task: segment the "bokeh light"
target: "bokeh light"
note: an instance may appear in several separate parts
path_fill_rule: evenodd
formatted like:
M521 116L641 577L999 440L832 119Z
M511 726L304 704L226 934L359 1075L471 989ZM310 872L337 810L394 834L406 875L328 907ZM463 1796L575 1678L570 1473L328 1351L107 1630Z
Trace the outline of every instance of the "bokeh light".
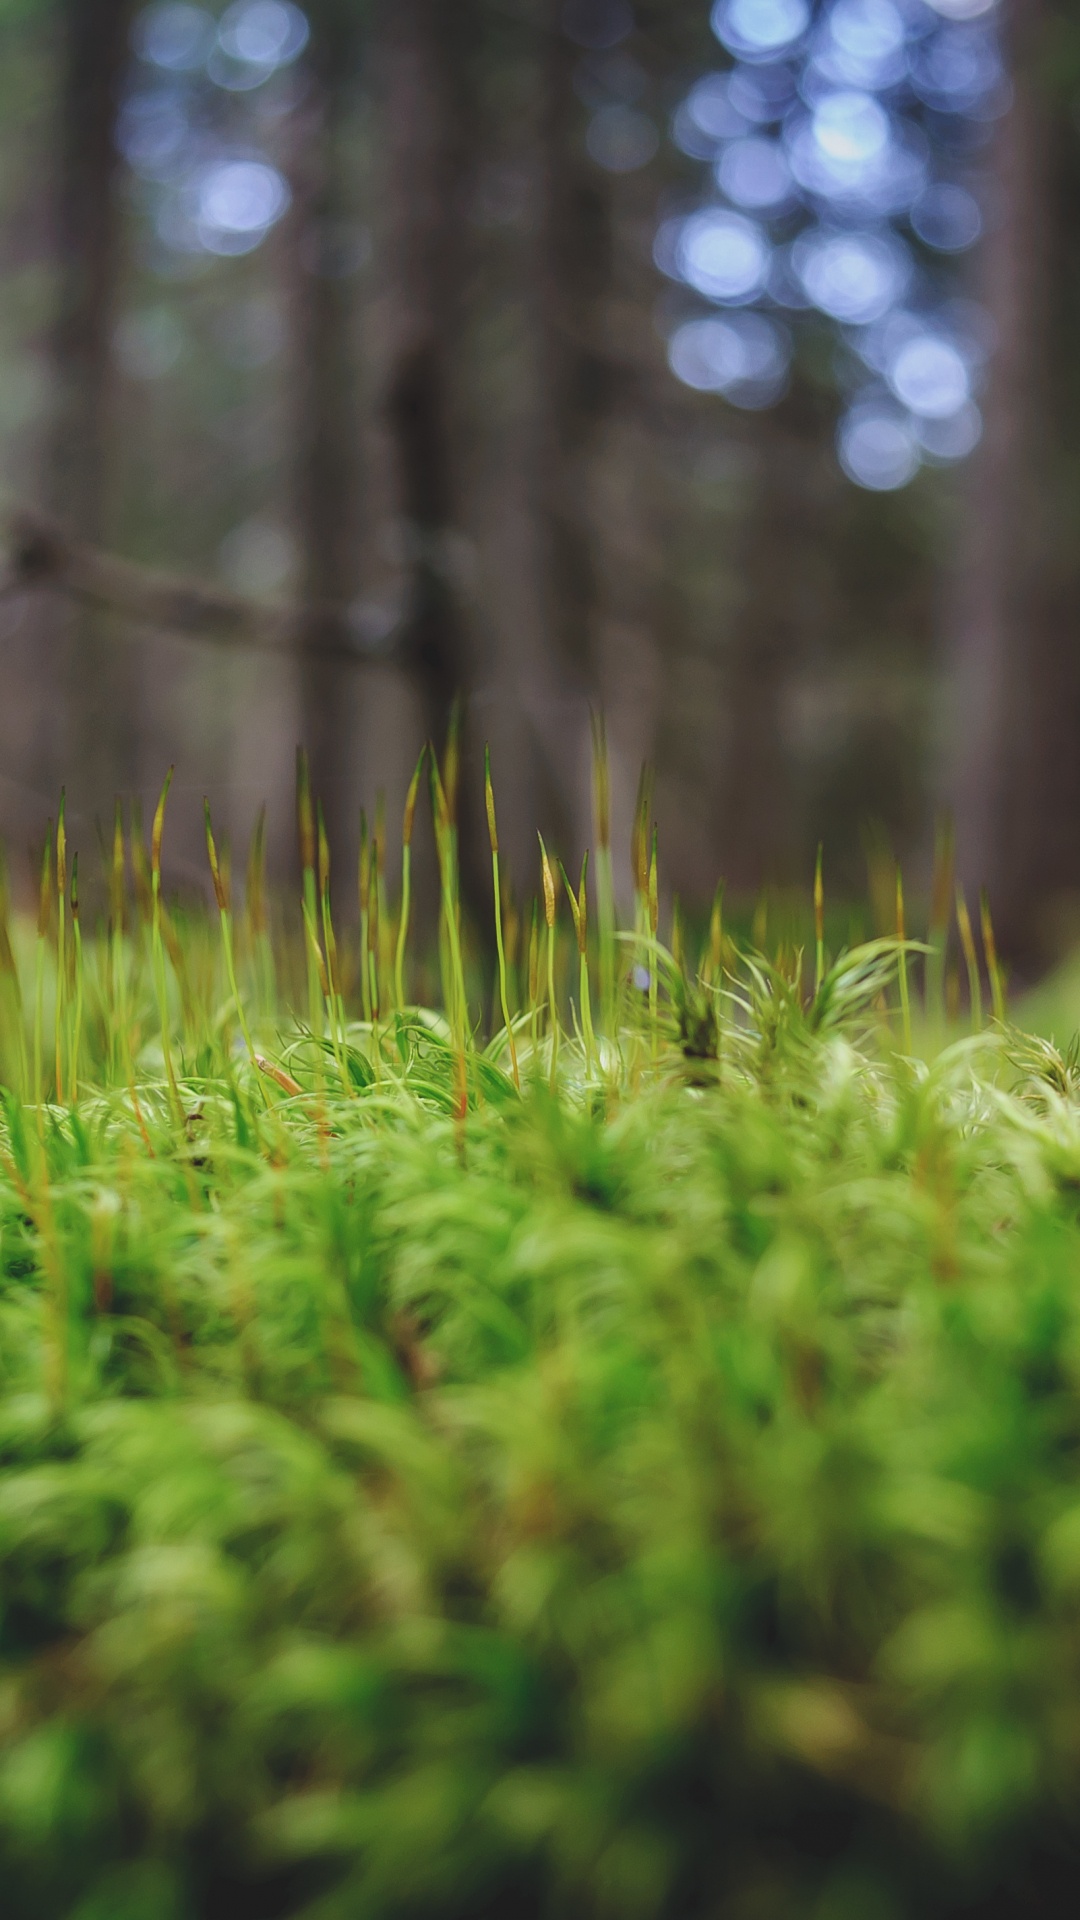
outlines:
M290 65L300 56L311 34L306 15L288 0L237 0L222 16L215 43L207 62L207 73L212 82L224 90L241 93L261 87L277 70Z
M190 121L182 99L168 91L134 93L124 103L118 116L116 139L118 148L133 171L144 180L162 183L177 179L184 170L189 158L191 135Z
M910 276L910 265L898 242L879 233L848 233L811 229L797 240L793 253L793 265L811 303L833 319L852 325L866 325L882 316L904 293Z
M290 194L283 172L263 147L270 120L246 100L301 57L311 37L308 15L291 0L234 0L217 19L208 9L177 0L159 0L137 15L132 40L140 65L116 119L116 144L132 172L148 186L142 201L159 245L158 271L167 275L185 271L184 258L244 256L258 247L287 210Z
M973 245L981 235L983 223L981 210L975 196L962 186L943 182L931 186L911 210L911 223L914 233L927 245L940 252L961 252Z
M918 98L937 111L983 118L1004 109L1007 101L1002 64L994 36L983 28L946 27L915 45L910 62L910 82Z
M841 420L837 435L837 449L841 465L848 477L861 487L878 492L894 491L906 485L914 476L920 464L920 448L910 424L900 415L887 409L882 403L868 402L850 410Z
M964 21L978 18L992 11L997 0L927 0L927 4L937 13L950 19Z
M732 60L727 69L703 74L688 88L673 115L670 134L682 153L710 168L712 192L683 215L667 214L656 232L655 259L662 272L714 306L754 308L762 320L781 307L796 317L775 397L782 396L805 310L835 325L846 344L836 363L841 388L854 355L878 383L850 403L837 432L842 468L855 483L881 492L907 484L921 465L965 458L981 437L981 418L973 396L985 357L983 316L973 307L964 326L950 316L958 287L950 260L975 246L984 229L977 165L984 123L1007 109L1010 96L990 0L715 0L710 17L713 32ZM737 401L735 315L710 320L689 312L666 324L671 369L684 384Z
M883 106L869 93L848 90L825 95L812 114L794 122L787 133L792 169L807 194L841 209L848 207L857 217L890 215L906 210L926 188L927 160L924 145L913 128L895 126Z
M837 0L814 49L813 72L836 85L875 90L897 85L906 72L906 36L903 18L890 0Z
M231 5L222 17L218 33L218 43L226 54L235 60L269 68L292 63L307 45L310 31L307 19L300 9L284 0L240 0L239 4Z
M783 150L778 142L761 137L750 137L733 141L728 145L716 169L717 184L728 199L738 206L754 210L777 207L790 196L792 185L791 170Z
M890 123L887 113L874 97L864 91L848 90L827 94L819 103L813 115L812 132L814 140L826 160L838 166L861 168L876 162L888 146L890 139Z
M683 225L676 249L677 267L686 282L708 298L718 302L739 303L750 300L763 288L768 272L770 250L762 228L742 215L720 211L707 210L690 216Z
M737 65L729 76L729 96L734 108L750 122L763 126L771 125L780 120L792 105L796 91L792 71L785 65L771 64L755 68Z
M964 459L976 448L982 435L982 419L980 411L974 401L968 401L954 413L944 418L914 419L912 423L914 433L925 454L938 462L947 463Z
M725 47L734 54L752 60L767 60L786 50L801 37L809 24L810 12L806 0L717 0L711 15L713 31Z
M990 0L715 0L709 21L729 63L694 80L674 112L671 135L682 152L710 169L700 204L660 223L656 262L692 299L725 313L678 312L668 325L670 366L682 383L741 405L771 405L786 389L804 310L836 326L877 381L879 390L850 404L838 437L842 466L858 484L882 488L881 473L913 475L921 462L964 458L982 432L975 396L981 357L947 319L949 261L975 246L985 226L971 154L958 128L978 125L1006 108L1008 93ZM145 188L159 242L173 255L241 256L260 246L289 206L289 188L244 100L301 57L311 35L307 13L292 0L234 0L220 15L186 0L156 0L136 17L133 44L146 75L123 103L117 126L118 147ZM592 162L614 176L636 172L653 161L660 135L644 104L648 79L628 42L636 24L630 0L565 0L562 28L582 52L573 83L588 112L585 141ZM220 130L198 101L234 101ZM133 371L140 360L134 333L124 351ZM795 336L776 319L780 308L795 316ZM895 449L875 465L874 446Z
M146 8L136 21L133 36L135 50L143 61L164 70L176 73L189 73L202 66L214 42L217 27L213 16L204 9L181 0L165 0Z
M240 254L253 250L287 209L290 193L281 173L267 162L250 159L223 160L209 166L191 182L192 213L202 245L211 253Z
M791 338L782 326L755 312L741 312L729 315L688 321L677 327L668 344L669 362L676 375L686 384L700 391L721 393L739 407L760 408L774 404L785 388L791 360Z
M747 133L751 123L743 113L731 102L729 76L720 74L708 74L698 81L690 91L677 117L676 128L682 131L684 139L692 133L707 143L704 148L683 148L704 157L713 155L719 142Z
M945 419L957 413L971 398L971 382L969 369L959 349L949 341L925 332L908 339L899 348L888 370L889 384L897 398L914 414L931 419Z

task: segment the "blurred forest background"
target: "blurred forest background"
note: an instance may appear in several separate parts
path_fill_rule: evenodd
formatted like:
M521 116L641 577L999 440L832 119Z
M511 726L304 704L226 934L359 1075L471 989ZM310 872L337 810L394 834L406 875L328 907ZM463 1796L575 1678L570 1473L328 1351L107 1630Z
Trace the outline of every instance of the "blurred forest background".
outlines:
M207 791L240 859L263 799L276 872L292 870L294 747L307 742L341 874L355 858L358 813L382 792L394 823L419 746L463 696L466 817L480 828L482 742L491 741L503 834L519 882L532 886L537 824L571 860L589 837L589 708L604 711L613 759L616 832L626 839L640 762L653 761L665 883L693 904L723 875L734 892L806 882L820 840L833 887L863 892L868 835L926 885L937 820L951 812L964 880L989 887L1003 943L1016 965L1034 971L1080 935L1080 16L1061 0L721 0L472 0L243 0L227 7L106 0L0 0L0 497L13 527L0 615L0 823L19 885L64 781L72 831L89 853L118 793L148 800L176 762L169 838L175 879L202 886L200 796Z

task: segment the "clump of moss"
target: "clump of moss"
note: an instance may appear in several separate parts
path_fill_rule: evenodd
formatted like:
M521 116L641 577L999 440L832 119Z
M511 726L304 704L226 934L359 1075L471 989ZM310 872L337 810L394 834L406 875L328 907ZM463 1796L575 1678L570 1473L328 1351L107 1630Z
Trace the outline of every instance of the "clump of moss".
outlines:
M273 943L257 841L242 914L208 817L216 921L170 909L159 886L163 807L147 854L118 830L109 925L83 930L62 844L46 862L37 935L5 920L0 952L4 1116L0 1132L0 1881L11 1920L198 1920L221 1915L429 1920L561 1914L648 1920L858 1920L1072 1913L1080 1779L1080 1116L1074 1058L1009 1028L996 988L994 1025L958 1040L940 1029L946 967L930 939L932 1044L911 1052L912 981L923 955L896 937L830 956L819 895L813 973L791 945L768 956L738 949L715 911L701 956L661 945L655 842L647 816L635 828L636 918L620 935L603 838L594 914L580 885L569 924L545 853L541 910L529 917L501 889L493 799L489 814L500 914L490 1039L457 900L453 785L435 769L444 1006L408 1001L407 909L389 899L384 846L367 837L356 933L335 930L325 841L302 777L303 906L296 949ZM68 925L58 944L56 877L63 868Z

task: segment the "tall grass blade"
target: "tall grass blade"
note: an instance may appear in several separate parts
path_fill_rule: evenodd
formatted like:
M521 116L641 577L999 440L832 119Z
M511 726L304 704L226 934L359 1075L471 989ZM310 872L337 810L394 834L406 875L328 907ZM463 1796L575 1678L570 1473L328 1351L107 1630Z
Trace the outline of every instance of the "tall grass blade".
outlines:
M381 789L376 796L373 833L375 893L377 939L376 943L377 965L376 1001L381 1009L387 1008L392 1001L393 987L392 963L393 937L386 878L387 848L386 809L385 794Z
M395 958L395 1001L398 1011L403 1010L406 1004L405 967L411 908L411 865L412 843L417 801L424 760L427 750L426 745L421 751L407 791L402 825L402 883Z
M170 1102L177 1126L183 1125L183 1114L173 1060L165 954L162 931L161 855L165 809L175 769L171 766L166 775L156 808L152 827L150 860L152 961L157 994L163 1058Z
M604 716L594 711L590 714L592 743L593 792L593 818L596 849L595 870L601 1016L603 1031L613 1034L616 1023L617 925L611 840L611 804L610 765Z
M461 941L460 908L457 868L457 839L450 799L434 751L429 754L436 845L440 874L442 924L444 929L448 988L445 996L457 1050L464 1061L468 1030L468 1011ZM452 791L456 795L457 771L457 726L460 714L454 710L448 754L453 746L453 756L449 764L452 777Z
M75 994L74 1022L71 1046L69 1078L70 1102L75 1108L78 1098L84 1010L84 963L80 913L78 873L78 853L74 852L72 862L70 900L74 955Z
M578 890L576 896L563 866L559 863L561 875L570 905L578 949L580 1014L585 1055L585 1068L587 1076L592 1072L596 1050L592 1016L588 953L588 915L586 881L589 855L587 849L583 859Z
M499 863L499 849L495 806L490 764L490 748L485 746L484 776L485 780L485 799L492 864L494 908L500 1004L508 1046L514 1085L520 1089L520 1072L511 1018L507 984L507 973Z
M43 1128L42 1104L44 1099L43 1072L43 1059L44 986L46 953L51 917L51 891L53 823L50 818L47 827L40 872L35 969L34 1029L33 1038L33 1072L34 1098L38 1111L39 1128Z
M814 992L816 997L820 990L825 973L825 934L824 911L823 858L823 845L819 841L815 866L813 898L815 941L815 977Z
M316 807L318 867L318 885L323 949L325 953L325 970L328 987L326 1003L331 1043L345 1094L350 1096L352 1089L344 1063L344 1007L341 989L336 941L332 918L330 888L330 852L322 806L320 801Z
M924 966L926 1015L940 1027L944 1026L948 1017L945 987L949 930L952 912L955 859L954 831L951 819L946 816L939 820L936 828L928 935L929 952Z
M958 886L956 893L956 916L968 978L970 1016L972 1032L979 1032L982 1027L982 998L979 965L968 907L962 886Z
M259 1012L263 1018L270 1018L274 1007L277 989L273 950L270 940L266 872L266 804L259 808L249 848L246 873L245 902L248 947L255 979Z
M204 795L204 821L206 842L213 887L218 913L227 978L250 1065L255 1068L257 1056L238 982L235 960L230 893L228 877L223 871L213 832L209 800ZM255 1076L263 1099L269 1107L269 1098L262 1075L256 1071Z
M983 944L991 993L993 1017L999 1024L1004 1025L1007 1018L1007 1009L1004 977L999 959L987 890L983 888L980 895L980 915Z
M57 938L57 962L54 1017L55 1082L57 1105L64 1103L64 1061L66 1029L67 956L66 945L67 873L66 794L62 788L56 830Z
M2 985L5 1064L11 1079L17 1082L23 1101L30 1102L31 1095L23 998L17 963L11 937L11 911L6 858L0 850L0 981Z
M910 1058L913 1050L911 1012L908 974L904 894L901 869L898 862L896 869L896 926L898 983L901 1007L902 1036L905 1055Z
M114 806L112 856L108 873L109 918L107 932L107 977L109 1068L110 1082L116 1082L120 1064L118 1054L123 1050L125 1054L126 1013L124 988L126 971L124 951L124 915L126 880L126 856L121 802L117 796Z
M659 916L658 850L657 828L653 825L647 886L648 931L654 946L658 938ZM654 960L650 957L649 968L649 1013L652 1032L654 1056L657 1050L658 1039L657 1028L657 1005L658 983L657 970Z
M298 836L302 873L302 909L308 936L306 941L309 1020L313 1037L319 1040L323 1033L323 1002L320 967L315 958L318 947L316 928L318 917L318 901L316 871L316 838L309 765L306 750L298 746L296 756L296 795ZM314 934L315 948L313 952L311 940Z
M546 949L548 1006L551 1037L551 1051L549 1073L549 1085L552 1092L556 1089L559 1046L559 1023L555 976L556 910L556 892L553 872L542 836L538 835L541 853L544 907L547 935Z
M649 923L648 899L650 826L654 775L651 765L645 763L641 769L631 835L631 866L635 900L636 932L646 931Z

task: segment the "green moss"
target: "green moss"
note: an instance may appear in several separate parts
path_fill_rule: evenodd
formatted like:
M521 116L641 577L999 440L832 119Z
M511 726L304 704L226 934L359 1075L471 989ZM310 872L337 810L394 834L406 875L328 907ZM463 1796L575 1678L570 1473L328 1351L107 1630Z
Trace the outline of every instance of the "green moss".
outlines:
M1004 1026L900 1056L894 942L839 956L811 993L798 955L740 955L715 922L701 973L655 944L655 907L644 897L595 1037L566 1012L553 1076L543 944L513 1018L522 1089L513 1086L504 1029L483 1046L473 977L453 1018L395 1004L395 929L368 957L366 1022L349 938L308 933L317 1030L290 1009L273 976L304 982L304 947L270 953L262 913L233 921L222 869L224 952L207 922L146 914L68 948L66 993L56 996L52 935L12 927L2 1054L9 1086L0 1133L0 1883L11 1920L450 1919L490 1915L817 1920L1072 1913L1080 1756L1080 1118L1073 1058ZM42 957L42 1093L57 1082L47 1036L59 1034L63 1106L28 1085L36 955ZM555 978L578 981L577 949L556 953ZM511 952L500 993L530 970Z

